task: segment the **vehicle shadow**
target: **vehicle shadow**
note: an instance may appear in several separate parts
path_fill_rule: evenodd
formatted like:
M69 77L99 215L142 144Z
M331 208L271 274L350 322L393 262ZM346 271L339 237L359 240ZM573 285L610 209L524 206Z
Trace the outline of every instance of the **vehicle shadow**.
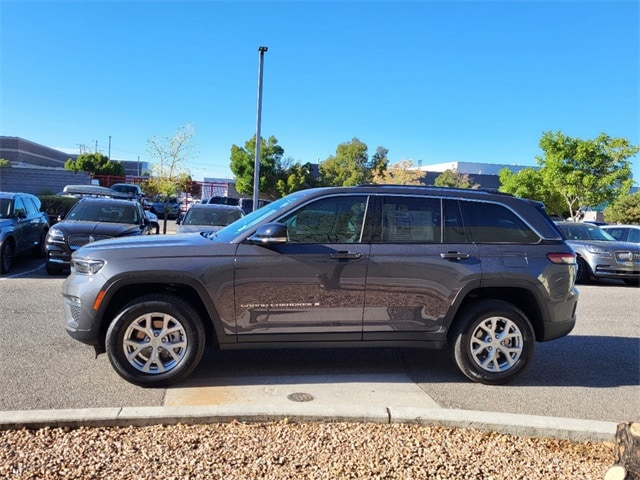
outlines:
M221 351L208 348L200 365L187 381L179 384L195 382L200 386L213 385L218 378L231 377L241 382L244 377L250 383L255 377L278 376L286 383L286 377L308 376L307 383L325 382L328 375L332 377L331 383L340 382L340 375L348 376L361 375L365 378L372 375L404 374L410 376L415 382L434 383L470 383L450 360L446 351L400 348L328 349L316 349ZM605 388L640 385L640 339L636 338L569 335L562 339L536 345L533 359L528 370L511 384L518 386L545 387L576 387Z

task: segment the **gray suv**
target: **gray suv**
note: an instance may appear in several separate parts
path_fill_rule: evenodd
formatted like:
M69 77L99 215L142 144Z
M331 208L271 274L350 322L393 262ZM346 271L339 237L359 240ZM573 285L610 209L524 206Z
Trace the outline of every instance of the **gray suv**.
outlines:
M49 228L49 222L48 215L41 211L41 201L37 196L24 193L0 192L0 274L8 273L16 256L31 251L34 256L43 256L45 239Z
M574 327L578 293L574 287L577 259L539 203L486 191L423 187L366 185L356 187L312 189L296 192L255 211L215 233L125 238L92 243L73 253L71 274L63 284L66 329L73 338L95 347L97 354L106 351L113 367L125 380L141 386L165 386L186 377L196 368L208 344L225 350L273 347L400 347L447 348L460 371L471 380L486 384L503 384L515 378L531 361L535 342L549 341L567 335Z

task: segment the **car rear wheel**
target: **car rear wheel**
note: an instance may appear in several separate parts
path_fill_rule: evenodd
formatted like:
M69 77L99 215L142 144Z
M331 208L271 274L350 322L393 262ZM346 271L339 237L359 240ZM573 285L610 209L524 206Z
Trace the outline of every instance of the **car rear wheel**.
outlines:
M4 274L9 272L12 265L15 252L15 248L11 239L7 239L2 245L0 252L0 273Z
M464 311L453 333L451 347L453 359L462 373L470 379L483 384L496 385L508 383L525 370L529 363L534 349L534 339L533 330L524 313L510 303L498 300L477 302Z
M152 295L139 298L125 306L108 328L106 339L106 349L110 362L120 376L131 383L145 387L161 387L166 386L186 377L196 368L203 355L205 343L204 327L198 313L188 304L176 297Z

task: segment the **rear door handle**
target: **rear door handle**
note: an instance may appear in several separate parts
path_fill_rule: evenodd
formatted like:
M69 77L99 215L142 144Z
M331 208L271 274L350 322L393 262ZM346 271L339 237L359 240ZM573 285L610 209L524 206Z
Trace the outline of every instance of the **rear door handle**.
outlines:
M341 252L331 253L329 258L334 259L359 259L362 255L362 253L357 252L339 251Z
M459 260L466 259L470 258L470 254L461 252L449 252L445 253L440 253L441 258L449 260Z

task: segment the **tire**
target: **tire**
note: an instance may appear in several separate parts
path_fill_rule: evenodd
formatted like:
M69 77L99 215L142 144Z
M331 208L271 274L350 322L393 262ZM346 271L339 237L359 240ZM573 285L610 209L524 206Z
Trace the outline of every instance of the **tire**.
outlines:
M578 256L577 261L577 266L576 283L586 284L590 282L590 270L588 265L584 259Z
M196 368L202 357L205 345L205 331L199 314L188 304L175 296L148 295L137 299L125 306L109 326L106 336L106 349L108 357L113 367L120 376L129 382L142 387L165 387L186 377Z
M51 263L47 262L46 261L45 266L45 267L47 274L52 275L59 275L62 273L62 269L59 267Z
M12 266L15 253L15 248L12 239L7 239L2 245L0 249L0 274L4 274L8 273Z
M454 329L451 346L453 359L460 370L468 379L487 385L500 385L512 381L528 367L533 354L535 341L532 328L524 313L512 304L498 300L489 300L473 304L462 313L456 329ZM508 338L499 339L506 334Z

